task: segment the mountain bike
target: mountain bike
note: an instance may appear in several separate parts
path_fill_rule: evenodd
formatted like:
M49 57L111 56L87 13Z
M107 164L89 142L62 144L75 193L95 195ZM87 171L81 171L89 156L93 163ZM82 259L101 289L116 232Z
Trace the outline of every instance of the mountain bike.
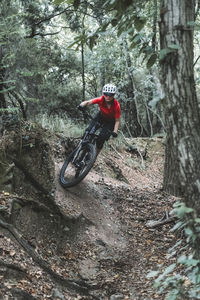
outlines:
M96 159L97 152L96 151L96 142L99 136L99 132L103 125L99 122L95 122L93 126L90 130L86 130L78 145L69 155L66 159L61 169L59 177L59 182L64 188L68 188L74 186L84 179L89 172L93 166ZM88 113L84 112L86 118L94 120L92 116ZM111 134L113 133L108 130Z

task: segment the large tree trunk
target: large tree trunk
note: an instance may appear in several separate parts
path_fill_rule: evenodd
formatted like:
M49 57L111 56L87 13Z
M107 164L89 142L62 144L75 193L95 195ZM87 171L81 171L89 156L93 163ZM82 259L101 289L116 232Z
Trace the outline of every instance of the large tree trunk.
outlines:
M167 131L166 159L164 175L164 189L168 192L178 195L183 195L187 205L196 209L199 215L200 211L199 200L200 196L200 120L199 109L196 94L193 67L193 27L189 26L189 22L194 21L194 9L195 5L194 0L162 0L160 14L161 18L160 27L161 50L166 49L172 50L161 61L162 77L162 81L166 94L166 99L164 101ZM169 45L177 45L179 49L175 49Z

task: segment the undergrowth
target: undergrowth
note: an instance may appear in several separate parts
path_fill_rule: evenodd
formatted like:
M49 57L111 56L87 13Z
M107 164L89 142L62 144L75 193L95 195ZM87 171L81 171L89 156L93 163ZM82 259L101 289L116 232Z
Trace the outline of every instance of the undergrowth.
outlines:
M38 115L36 118L36 122L38 122L42 127L50 130L54 132L56 132L63 133L65 136L70 137L75 137L82 136L85 127L81 124L78 125L69 118L66 117L62 118L58 116L49 116L46 114L41 114L43 115Z
M182 202L176 202L173 209L172 213L177 215L179 220L172 229L171 231L176 231L178 230L184 232L185 240L181 239L169 250L169 258L173 257L177 259L174 263L163 269L162 265L158 270L150 272L147 276L148 278L155 277L154 286L160 294L166 293L165 300L191 300L200 299L200 261L199 257L200 223L200 218L197 217L193 208L188 207Z
M69 118L65 117L66 118L62 118L58 116L49 116L46 114L41 114L43 115L38 115L35 120L38 123L44 128L51 130L52 132L61 133L68 137L79 137L83 135L84 131L88 125L90 123L86 124L81 123L77 124L78 123L74 122ZM104 148L105 151L109 150L114 151L121 152L124 146L124 140L123 142L124 137L119 133L117 138L113 138L111 137L108 142L105 143Z

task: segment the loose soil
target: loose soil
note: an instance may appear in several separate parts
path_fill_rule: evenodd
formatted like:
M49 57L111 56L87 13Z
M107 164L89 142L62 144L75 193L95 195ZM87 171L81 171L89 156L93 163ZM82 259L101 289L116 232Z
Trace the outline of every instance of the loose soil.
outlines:
M171 231L173 223L167 224L150 229L146 224L151 220L159 220L172 209L175 199L162 191L162 181L164 154L164 148L162 139L130 139L119 149L115 149L115 145L111 140L110 145L99 155L94 167L84 180L75 187L65 190L59 185L58 176L65 156L73 147L73 141L68 140L64 143L65 138L41 130L29 128L20 133L23 141L24 135L29 137L28 151L19 160L14 147L8 140L13 141L16 137L16 132L8 132L6 136L6 148L9 154L8 164L15 164L13 175L13 186L11 190L6 190L6 186L0 192L0 259L0 299L95 299L110 300L126 299L139 300L164 299L164 295L158 295L153 286L153 278L147 278L147 274L152 270L157 270L159 266L171 264L176 258L168 258L168 249L174 245L177 239ZM138 146L136 151L130 150L126 143ZM2 136L2 145L5 145L5 136ZM68 145L66 150L63 144ZM46 161L45 172L43 167Z

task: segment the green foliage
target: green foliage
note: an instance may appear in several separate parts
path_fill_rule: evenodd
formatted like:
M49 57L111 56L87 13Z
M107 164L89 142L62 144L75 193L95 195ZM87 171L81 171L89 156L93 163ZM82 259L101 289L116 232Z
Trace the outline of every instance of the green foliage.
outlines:
M184 242L181 240L176 243L169 251L169 258L177 256L176 263L170 264L167 268L163 270L161 266L159 270L150 272L147 277L149 278L156 277L154 284L154 286L160 294L167 293L165 299L168 300L175 300L188 299L186 300L200 299L200 268L199 245L200 235L199 218L196 218L194 209L186 206L185 203L179 202L174 204L174 209L172 213L177 215L179 219L177 223L172 229L171 231L184 230L185 234L187 238L184 247L180 248L180 244ZM190 247L192 245L193 245L194 252Z
M13 3L18 22L13 30L18 32L17 39L10 38L9 47L5 45L5 60L8 66L5 78L6 83L3 91L7 92L6 97L7 105L12 106L16 105L19 109L23 109L29 118L38 113L47 113L51 115L66 115L74 118L76 114L76 107L82 101L83 93L82 89L83 79L80 50L84 49L84 63L86 95L86 99L100 96L103 83L113 81L118 87L119 94L115 96L121 101L122 111L127 101L137 101L137 107L142 123L146 127L146 106L151 90L153 97L156 88L151 79L143 80L147 73L145 67L143 71L140 66L145 59L150 69L156 61L156 57L148 43L148 39L143 29L146 23L146 17L140 9L135 13L133 4L125 3L120 7L125 9L125 17L133 10L133 17L130 17L130 29L125 19L115 8L109 9L105 1L82 2L76 1L57 1L53 7L47 0L35 1L22 1L20 8L14 0ZM59 34L46 36L48 32L52 33L59 26L63 28ZM124 46L124 39L128 40L128 44L132 49L131 54ZM126 56L129 52L131 63L128 67ZM50 20L55 11L59 18ZM133 79L134 87L130 85ZM66 11L60 15L60 11ZM12 22L10 18L7 23ZM111 27L111 22L114 28Z
M54 5L59 5L63 3L66 3L70 5L73 5L75 9L78 9L79 6L81 1L79 0L55 0L53 1Z
M52 2L56 5L59 5L65 1L66 0L54 0L54 2Z
M41 124L42 127L50 130L53 132L63 133L65 136L70 137L81 137L84 131L84 126L80 126L80 122L78 125L70 119L68 117L50 116L46 114L40 114L36 117L35 121L40 124Z
M100 26L96 29L91 32L86 30L75 37L73 43L70 44L70 47L76 46L76 50L83 44L87 44L92 51L97 42L106 32L110 31L110 26L114 27L115 32L116 32L118 37L128 35L130 39L130 50L136 47L140 48L139 54L144 54L144 58L147 62L147 67L151 68L156 61L157 60L157 56L150 44L151 37L147 38L146 34L143 30L147 20L146 14L138 9L137 2L117 0L107 0L103 5L102 9L104 9L106 14ZM75 8L81 8L81 1ZM139 7L143 7L140 2ZM72 1L74 5L76 1Z
M151 54L151 55L148 60L147 63L147 68L150 69L155 63L157 59L157 55L158 54L155 53Z
M168 54L175 52L174 53L180 49L180 46L175 44L170 44L169 43L168 48L164 48L160 50L160 53L159 58L161 62Z
M35 30L45 35L46 31L41 20L46 18L49 25L49 21L48 15L52 16L52 8L43 0L42 3L29 1L23 2L22 6L18 7L17 2L13 1L13 5L6 6L4 2L1 5L5 17L2 22L0 37L2 58L1 61L2 79L0 93L4 93L7 106L18 106L19 110L23 108L27 112L28 116L37 113L41 110L51 111L53 109L62 106L62 102L66 99L71 97L71 101L81 99L81 90L80 86L81 70L80 61L76 54L70 50L66 51L66 45L60 45L60 41L55 38L50 39L49 37L38 38L24 38L30 35L30 30ZM72 81L71 89L76 90L76 96L72 90L65 92L70 87ZM35 23L39 23L38 27L32 27Z

